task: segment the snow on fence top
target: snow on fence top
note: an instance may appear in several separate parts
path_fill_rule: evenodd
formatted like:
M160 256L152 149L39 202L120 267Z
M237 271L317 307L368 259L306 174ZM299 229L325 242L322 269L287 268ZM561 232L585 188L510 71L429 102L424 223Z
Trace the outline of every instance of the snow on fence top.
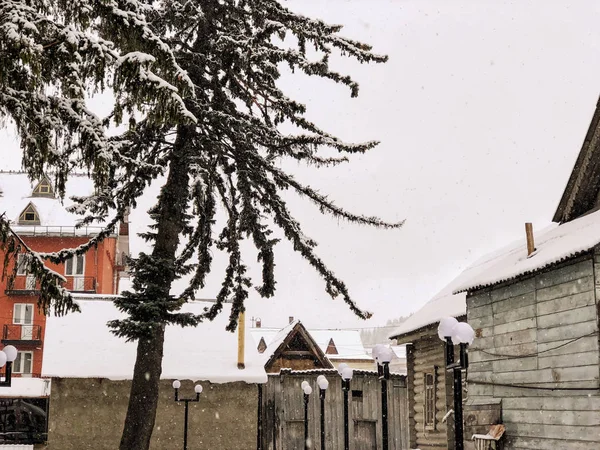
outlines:
M528 258L527 253L525 234L523 239L506 247L480 260L464 271L460 276L461 282L455 284L454 292L462 292L493 285L535 272L558 263L577 256L591 249L600 243L600 210L560 225L555 224L534 235L536 251Z
M15 377L13 376L11 380L11 387L4 387L0 388L0 398L12 398L29 397L33 398L40 397L47 397L50 395L51 383L51 379L35 378Z
M46 326L42 376L69 378L105 378L113 380L128 380L132 378L136 352L136 344L114 336L106 325L109 320L123 318L124 314L115 307L109 296L75 296L82 313L72 313L62 317L48 316ZM223 383L241 381L249 383L265 383L267 378L262 361L255 347L250 344L251 336L246 332L245 369L237 369L238 334L225 331L228 320L230 305L224 305L222 313L212 322L207 320L195 327L168 326L166 330L161 379L189 379L195 381L206 380L212 383ZM185 304L182 311L200 314L209 303L198 301Z

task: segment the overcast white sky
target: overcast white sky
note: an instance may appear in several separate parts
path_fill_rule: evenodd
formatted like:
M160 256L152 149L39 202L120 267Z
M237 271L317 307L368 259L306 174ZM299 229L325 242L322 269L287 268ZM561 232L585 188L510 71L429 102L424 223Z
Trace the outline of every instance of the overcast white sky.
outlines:
M294 75L283 80L292 95L308 104L309 116L326 129L348 141L380 139L380 147L346 165L324 171L292 166L299 178L330 195L342 206L392 221L407 219L403 230L381 231L349 225L321 217L315 207L290 197L293 209L305 224L307 234L319 241L319 254L347 283L356 301L376 314L367 322L355 320L341 300L332 301L325 293L323 283L286 243L277 252L278 291L275 300L250 299L247 315L262 318L264 326L283 326L292 315L313 327L347 327L381 325L388 319L413 312L451 281L466 265L490 250L524 237L524 222L531 221L538 230L549 224L583 140L600 91L600 6L596 2L465 0L291 0L283 3L303 14L346 25L342 34L372 43L376 52L390 55L388 64L365 66L336 58L336 67L354 74L362 86L359 99L350 99L347 90L332 83ZM17 142L6 129L0 133L3 157L0 168L19 168ZM133 230L138 231L148 222L145 212L153 201L154 190L131 216ZM200 297L214 297L220 283L220 270ZM133 252L144 248L139 239L132 239Z

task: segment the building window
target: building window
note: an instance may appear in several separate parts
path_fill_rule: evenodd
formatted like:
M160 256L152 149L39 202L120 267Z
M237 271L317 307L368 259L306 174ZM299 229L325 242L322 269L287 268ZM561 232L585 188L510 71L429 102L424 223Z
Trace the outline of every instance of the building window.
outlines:
M435 430L436 414L436 401L435 376L435 372L425 373L424 376L425 401L424 410L425 428L429 430Z
M13 314L13 324L22 325L33 325L33 314L34 304L26 304L18 303L14 305Z
M72 258L66 261L65 268L65 275L70 276L79 276L84 274L85 260L85 255L77 255Z
M27 275L28 271L28 269L27 258L25 254L18 254L17 259L17 275Z
M19 217L18 223L21 225L40 225L40 218L38 213L34 206L30 203L22 212Z
M33 352L27 351L22 352L18 352L17 357L13 365L13 372L20 374L32 374L33 360Z
M39 197L54 198L54 194L51 183L48 178L44 177L37 185L33 190L32 195L34 197Z

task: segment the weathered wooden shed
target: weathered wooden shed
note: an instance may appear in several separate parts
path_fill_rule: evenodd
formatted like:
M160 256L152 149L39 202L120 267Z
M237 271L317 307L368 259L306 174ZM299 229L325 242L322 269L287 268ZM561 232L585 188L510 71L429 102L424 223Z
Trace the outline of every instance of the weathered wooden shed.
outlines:
M453 383L452 374L445 371L445 350L444 345L437 335L437 327L440 319L447 316L452 316L461 320L465 319L465 294L452 295L452 285L442 291L393 331L389 338L397 340L398 344L406 344L409 430L409 448L445 450L454 448L454 430L452 417L446 421L442 421L453 405Z
M264 362L264 366L267 373L278 373L283 368L299 370L324 369L331 369L334 367L311 335L299 320L294 320L289 324L278 332L272 339L270 343L266 344L261 352L261 345L259 341L258 349L262 356Z
M341 378L336 370L322 370L296 371L283 368L279 374L269 374L267 384L262 386L262 434L258 450L281 450L304 449L304 415L303 392L300 384L306 380L313 389L309 402L309 436L314 450L320 448L320 405L317 378L320 374L326 376L329 382L325 401L326 449L342 449L344 445L343 398ZM351 383L349 418L349 433L352 450L378 450L382 449L381 426L381 398L380 381L376 371L355 370ZM388 384L389 450L400 450L409 449L406 376L392 374Z
M529 251L524 239L489 256L465 271L455 291L467 292L467 320L476 330L476 340L469 350L468 397L465 424L486 422L482 417L496 407L506 428L505 449L565 449L588 450L600 448L600 363L599 329L600 311L600 113L597 107L576 164L554 216L555 224L539 233L533 233Z

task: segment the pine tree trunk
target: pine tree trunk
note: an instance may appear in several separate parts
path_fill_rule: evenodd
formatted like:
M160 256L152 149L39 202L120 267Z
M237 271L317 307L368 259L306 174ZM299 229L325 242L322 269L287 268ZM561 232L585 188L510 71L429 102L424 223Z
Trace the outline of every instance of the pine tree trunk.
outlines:
M162 362L165 327L163 326L154 331L154 336L150 339L139 340L127 414L119 450L148 450L154 426L159 394L159 382L162 369Z
M151 338L139 339L127 413L119 450L148 450L154 426L159 395L159 384L162 368L165 327L164 323L155 325ZM174 266L180 235L183 229L187 205L189 176L186 143L188 134L186 126L179 126L169 167L169 173L158 200L156 223L156 239L152 256L161 263L155 267L147 267L146 280L150 285L153 280L163 280L165 275L153 277L152 270L168 270ZM159 286L153 285L152 293L155 297L158 290L162 299L156 298L157 302L168 298L174 276L174 272L166 284Z

